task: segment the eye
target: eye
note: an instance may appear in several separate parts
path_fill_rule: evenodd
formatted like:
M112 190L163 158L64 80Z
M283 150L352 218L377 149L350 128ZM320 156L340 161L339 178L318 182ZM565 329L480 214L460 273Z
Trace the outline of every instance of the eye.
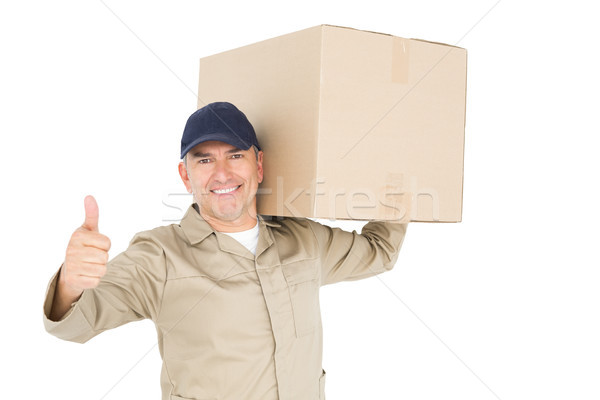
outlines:
M243 157L243 155L239 153L235 154L234 154L230 157L233 159L238 159Z
M198 163L202 164L206 164L210 162L210 159L204 158L206 159L200 159L199 158Z

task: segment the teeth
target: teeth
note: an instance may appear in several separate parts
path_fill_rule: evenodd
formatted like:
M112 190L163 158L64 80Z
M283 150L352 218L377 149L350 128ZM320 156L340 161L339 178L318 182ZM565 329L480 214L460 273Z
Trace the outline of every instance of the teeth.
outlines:
M229 193L237 189L240 186L238 186L227 189L217 190L213 190L214 193L221 194Z

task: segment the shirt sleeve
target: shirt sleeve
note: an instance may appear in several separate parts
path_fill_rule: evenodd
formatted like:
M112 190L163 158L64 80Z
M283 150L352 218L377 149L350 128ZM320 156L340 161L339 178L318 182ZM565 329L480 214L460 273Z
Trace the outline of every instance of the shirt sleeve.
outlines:
M134 237L127 249L108 263L107 271L96 288L84 290L82 295L59 321L53 321L49 319L59 272L52 277L48 286L43 308L44 314L43 318L45 328L49 333L62 339L82 343L102 332L130 322L147 318L155 319L159 312L166 275L166 265L164 253L161 246L153 240L148 233L140 233Z
M363 279L392 269L395 264L407 230L407 224L384 222L369 222L362 229L361 233L344 231L338 228L333 228L311 221L310 225L317 239L319 247L321 263L321 285L331 284L336 282Z

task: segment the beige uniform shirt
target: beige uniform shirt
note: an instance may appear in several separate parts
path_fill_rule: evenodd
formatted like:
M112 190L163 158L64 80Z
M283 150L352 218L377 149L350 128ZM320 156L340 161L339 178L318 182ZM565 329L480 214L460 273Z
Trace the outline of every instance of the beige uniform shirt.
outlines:
M259 238L256 257L232 237L214 231L192 205L180 223L137 234L126 250L109 262L107 272L96 289L87 290L58 323L48 319L53 299L57 274L50 281L44 305L44 323L48 332L62 339L83 342L104 331L132 321L148 318L154 321L157 330L159 348L163 361L161 376L162 399L227 400L303 400L324 399L325 374L322 368L322 331L319 300L319 286L340 281L361 279L390 269L394 266L407 225L376 222L365 224L360 235L325 226L307 219L286 218L269 221L259 217Z

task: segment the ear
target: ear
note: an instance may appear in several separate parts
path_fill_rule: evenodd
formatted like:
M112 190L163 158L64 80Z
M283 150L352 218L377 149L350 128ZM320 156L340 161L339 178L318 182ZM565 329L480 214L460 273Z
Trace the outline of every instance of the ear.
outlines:
M187 169L183 162L180 162L178 166L180 176L186 188L189 193L192 193L192 188L190 180Z
M263 152L261 151L259 151L257 157L257 165L258 179L258 183L261 183L263 180L263 173L264 175L263 168Z

